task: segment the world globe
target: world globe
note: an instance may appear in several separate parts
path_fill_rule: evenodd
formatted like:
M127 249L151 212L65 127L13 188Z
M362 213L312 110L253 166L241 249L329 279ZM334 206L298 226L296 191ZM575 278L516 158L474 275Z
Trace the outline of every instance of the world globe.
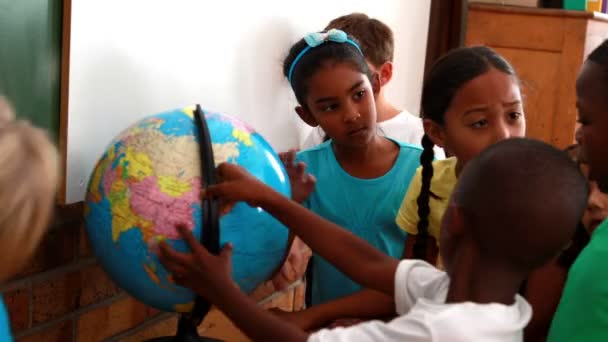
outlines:
M204 231L201 198L201 166L198 131L194 118L195 107L188 107L145 117L121 133L112 141L95 166L90 177L85 200L85 226L94 254L103 268L118 285L131 295L146 304L163 311L186 313L192 311L196 297L192 291L175 284L170 273L160 264L157 256L158 242L164 241L178 251L187 252L188 248L175 228L179 225L188 227L199 241ZM228 242L233 243L232 276L236 284L245 292L251 292L279 267L286 250L289 231L266 212L238 202L229 212L220 218L219 225L220 246ZM224 162L234 163L243 167L260 180L286 196L290 196L289 180L279 158L265 139L244 123L228 115L204 111L204 116L210 134L215 165Z

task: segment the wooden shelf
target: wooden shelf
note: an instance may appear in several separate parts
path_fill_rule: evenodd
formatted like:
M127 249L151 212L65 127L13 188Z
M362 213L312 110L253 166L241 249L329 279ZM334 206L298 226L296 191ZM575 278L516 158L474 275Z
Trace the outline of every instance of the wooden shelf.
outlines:
M603 21L608 23L608 15L600 12L578 11L547 8L538 8L518 6L500 5L472 2L468 5L470 10L481 10L489 12L506 13L524 15L542 16L561 17L566 17L588 19Z
M602 13L494 5L477 3L470 3L467 18L466 45L485 45L493 48L507 59L514 67L521 81L527 122L527 136L551 143L558 147L563 148L574 143L577 117L575 84L578 73L587 55L608 37L608 15Z

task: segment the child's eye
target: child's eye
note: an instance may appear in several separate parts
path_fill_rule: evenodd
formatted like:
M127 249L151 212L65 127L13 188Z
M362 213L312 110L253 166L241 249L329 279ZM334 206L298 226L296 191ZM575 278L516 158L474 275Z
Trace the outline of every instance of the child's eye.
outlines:
M510 119L516 121L514 120L519 120L522 116L523 115L519 112L512 112L508 114Z
M332 104L324 106L321 109L322 112L330 112L336 110L338 106L335 104Z
M361 90L357 92L354 95L354 99L358 100L364 97L366 92L365 90Z
M482 128L487 126L488 124L488 120L484 119L475 122L471 124L470 123L470 127L475 128Z

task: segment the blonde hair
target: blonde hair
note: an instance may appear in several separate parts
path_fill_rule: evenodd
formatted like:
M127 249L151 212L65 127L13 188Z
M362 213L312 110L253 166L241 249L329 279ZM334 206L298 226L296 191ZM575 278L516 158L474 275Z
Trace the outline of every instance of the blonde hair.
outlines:
M32 254L40 241L45 232L52 213L59 172L57 151L44 131L23 120L15 120L13 112L7 102L0 97L0 249L4 257L4 262L0 263L0 281L5 280L19 270Z

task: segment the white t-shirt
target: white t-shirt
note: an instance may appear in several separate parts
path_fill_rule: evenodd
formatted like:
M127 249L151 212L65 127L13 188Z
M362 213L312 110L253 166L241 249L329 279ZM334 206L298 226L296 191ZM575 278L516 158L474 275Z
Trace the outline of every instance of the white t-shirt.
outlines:
M532 309L525 299L516 294L514 305L494 304L479 304L471 302L445 304L449 283L449 279L446 273L439 270L424 261L416 260L402 260L399 265L395 277L395 299L397 312L402 315L388 323L380 321L372 321L346 328L324 329L310 336L308 342L384 341L417 342L439 341L444 342L476 341L493 342L514 342L523 340L523 330L531 318Z
M392 138L398 141L413 145L420 146L424 131L421 118L415 116L404 110L392 118L378 123L377 127L381 135ZM318 145L323 142L325 135L320 126L316 126L307 136L302 146L302 149L307 149ZM436 159L445 159L445 154L442 148L436 146L434 150Z

